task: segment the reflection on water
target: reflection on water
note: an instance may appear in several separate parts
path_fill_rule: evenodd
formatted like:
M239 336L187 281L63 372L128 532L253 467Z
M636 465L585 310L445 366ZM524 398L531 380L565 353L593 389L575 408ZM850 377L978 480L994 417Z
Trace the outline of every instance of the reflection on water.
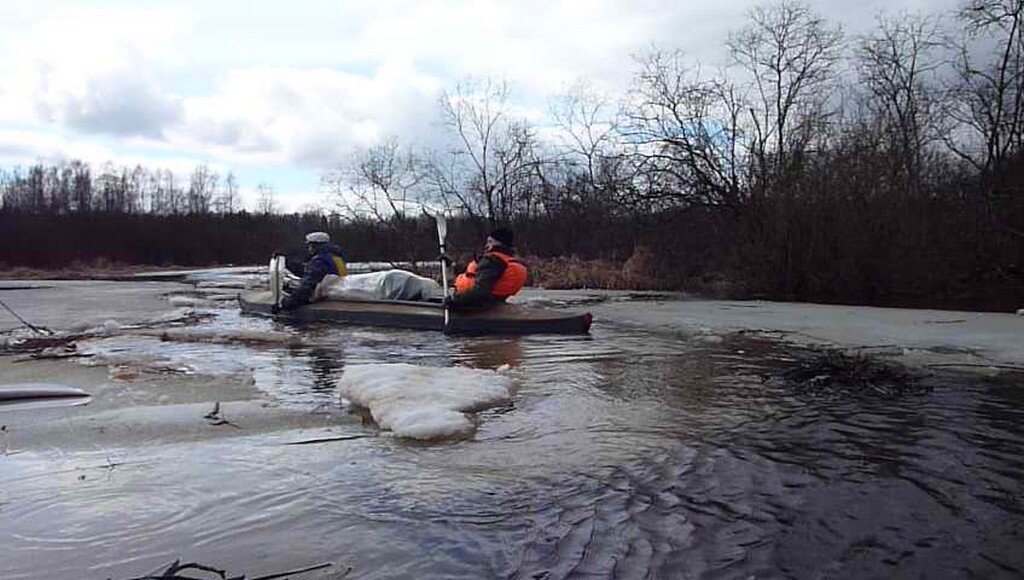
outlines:
M927 377L931 391L906 397L810 399L766 378L792 362L792 353L767 343L735 338L715 344L597 324L590 336L454 337L433 333L320 325L286 326L224 310L211 325L226 332L273 330L301 335L303 345L165 342L153 337L112 337L86 345L100 356L121 356L204 374L253 373L258 390L279 403L306 410L341 405L333 389L346 364L389 362L495 368L508 365L518 380L513 407L483 412L474 440L426 445L377 436L375 427L346 421L337 432L368 437L317 445L284 445L286 435L264 435L131 449L130 460L112 467L103 454L20 453L0 462L0 577L13 578L126 577L145 573L180 557L256 575L330 560L354 567L353 577L561 578L566 577L1012 577L1024 574L1020 482L1024 473L1024 394L1018 376L996 380L954 375Z

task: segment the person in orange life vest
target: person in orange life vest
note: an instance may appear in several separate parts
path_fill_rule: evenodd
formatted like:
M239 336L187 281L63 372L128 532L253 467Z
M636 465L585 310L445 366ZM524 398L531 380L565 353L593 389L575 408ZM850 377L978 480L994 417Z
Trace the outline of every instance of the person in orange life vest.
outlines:
M324 232L310 232L305 239L310 260L304 266L302 278L297 288L289 294L281 303L280 307L274 306L271 311L275 313L281 310L289 310L310 302L318 285L327 275L332 274L343 277L347 274L347 269L340 255L340 248L331 244L329 235Z
M506 228L498 228L488 235L482 256L468 265L466 271L455 278L455 293L445 299L445 305L452 308L483 307L503 302L522 288L527 278L526 265L515 256L513 232Z

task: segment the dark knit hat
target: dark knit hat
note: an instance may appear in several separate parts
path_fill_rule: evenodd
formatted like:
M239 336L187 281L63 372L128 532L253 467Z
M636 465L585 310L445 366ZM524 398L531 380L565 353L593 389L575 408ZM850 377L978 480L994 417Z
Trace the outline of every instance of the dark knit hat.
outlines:
M505 228L498 228L487 234L492 238L498 241L503 245L511 247L514 246L514 234L511 229Z

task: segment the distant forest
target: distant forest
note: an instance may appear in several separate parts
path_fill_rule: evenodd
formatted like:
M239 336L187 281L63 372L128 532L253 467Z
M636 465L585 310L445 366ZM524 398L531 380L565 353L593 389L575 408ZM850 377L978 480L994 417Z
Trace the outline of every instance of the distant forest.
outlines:
M550 105L557 126L540 127L514 113L508 84L498 79L469 79L443 93L439 103L450 148L419 149L397 137L351 154L321 180L337 204L331 213L279 214L269 188L261 188L259 208L241 211L234 176L221 179L203 165L183 180L166 171L106 166L97 170L81 162L33 165L0 173L0 263L52 267L99 258L141 264L257 263L312 229L327 229L340 241L350 260L431 259L437 251L432 225L410 201L448 209L454 216L452 247L465 253L475 248L490 225L515 226L523 253L538 259L575 256L565 267L594 260L630 279L631 286L684 290L713 295L848 303L1010 310L1024 306L1024 0L970 0L952 15L881 14L873 31L853 38L802 3L787 0L758 6L725 41L730 66L711 70L677 52L652 50L638 57L629 94L610 97L586 82L575 85Z

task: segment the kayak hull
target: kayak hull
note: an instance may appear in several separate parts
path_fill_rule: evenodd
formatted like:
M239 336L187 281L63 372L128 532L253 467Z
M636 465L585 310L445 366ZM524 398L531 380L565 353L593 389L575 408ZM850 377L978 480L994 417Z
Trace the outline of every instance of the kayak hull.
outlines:
M77 388L68 386L40 383L23 383L25 384L4 385L0 385L0 402L4 402L29 399L36 399L70 397L74 398L89 397L88 393Z
M450 320L447 329L444 323L444 310L440 304L420 302L369 300L325 300L273 315L278 319L308 321L323 321L357 325L381 326L419 330L431 330L475 334L532 334L539 333L578 334L588 332L592 318L589 313L573 313L509 304L500 304L485 310L450 312ZM270 291L238 295L242 312L272 316L273 297Z

